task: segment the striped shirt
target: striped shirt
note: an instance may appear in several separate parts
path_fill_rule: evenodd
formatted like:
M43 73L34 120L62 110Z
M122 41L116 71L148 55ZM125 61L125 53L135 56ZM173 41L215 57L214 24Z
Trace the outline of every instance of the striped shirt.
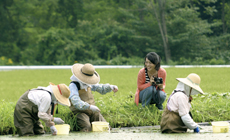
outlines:
M150 79L147 72L147 68L145 68L145 80L146 78L145 83L149 83L150 81Z
M145 68L144 68L140 69L140 70L138 74L137 83L137 89L135 95L135 102L137 106L139 103L139 95L140 91L144 90L146 88L151 86L150 82L146 82L148 81L146 80L147 76L146 78L147 71L146 73ZM165 92L164 89L166 85L166 74L167 76L165 69L160 67L160 69L158 71L158 77L161 77L163 80L163 89L160 89ZM150 81L149 76L148 79Z

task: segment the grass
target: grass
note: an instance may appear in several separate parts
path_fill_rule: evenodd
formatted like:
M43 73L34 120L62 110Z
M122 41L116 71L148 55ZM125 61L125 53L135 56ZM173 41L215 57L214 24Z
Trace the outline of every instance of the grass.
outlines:
M151 106L144 108L134 105L134 97L136 90L137 76L140 68L132 68L128 69L95 69L100 75L101 79L100 83L110 83L118 86L119 90L117 93L113 94L112 92L105 95L101 95L97 92L93 92L95 98L96 104L100 109L105 119L109 122L112 127L144 126L149 125L159 125L161 118L162 112L159 112L155 106ZM224 120L230 120L230 116L228 112L230 112L229 106L230 90L230 80L228 80L230 68L165 68L167 72L166 87L167 99L177 84L176 78L185 78L190 73L197 73L201 78L201 87L205 93L205 95L195 95L192 104L192 113L195 121L198 122L217 121ZM71 70L67 70L59 69L55 70L24 70L0 71L1 82L0 80L1 87L0 90L1 95L0 100L2 102L0 105L0 134L16 133L13 123L13 113L15 104L19 98L26 90L40 86L48 86L50 81L56 84L63 83L69 85L71 73ZM71 114L69 109L60 105L59 106L59 114L56 114L57 117L61 117L65 122L71 125L71 130L74 130L74 126L76 125L76 119ZM166 107L166 101L163 106ZM48 132L49 129L45 128Z

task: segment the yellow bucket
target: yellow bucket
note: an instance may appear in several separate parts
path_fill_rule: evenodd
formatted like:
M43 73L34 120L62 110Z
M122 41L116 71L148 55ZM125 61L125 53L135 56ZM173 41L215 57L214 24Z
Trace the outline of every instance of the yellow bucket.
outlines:
M69 134L70 129L70 125L68 124L58 124L56 125L55 126L56 130L57 128L57 135L64 135Z
M214 134L215 133L225 133L229 132L229 124L230 123L221 121L219 122L212 122L212 126Z
M97 132L102 132L109 131L109 123L108 122L94 121L96 122L92 122L92 131Z

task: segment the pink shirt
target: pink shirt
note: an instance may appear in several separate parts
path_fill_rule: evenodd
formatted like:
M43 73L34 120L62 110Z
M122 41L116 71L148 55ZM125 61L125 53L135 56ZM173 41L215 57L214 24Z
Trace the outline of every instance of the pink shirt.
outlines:
M137 83L137 89L135 95L135 102L137 106L139 103L139 95L140 91L145 90L143 89L150 87L151 85L149 81L149 83L145 83L146 79L145 74L145 68L144 68L140 69L140 70L138 74ZM166 85L166 70L160 67L160 69L158 71L158 77L161 77L163 80L163 88L162 90L163 92Z
M179 116L183 116L189 113L189 112L191 105L189 102L189 97L182 92L178 92L176 93L170 97L170 99L168 103L167 104L167 105L170 109L171 111L179 113Z

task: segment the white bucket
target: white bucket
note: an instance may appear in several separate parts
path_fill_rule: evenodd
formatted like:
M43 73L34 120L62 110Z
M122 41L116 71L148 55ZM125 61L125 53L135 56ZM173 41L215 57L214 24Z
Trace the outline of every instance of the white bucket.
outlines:
M94 121L96 122L92 122L92 131L97 132L103 132L108 131L106 132L110 131L109 124L108 122Z
M58 124L56 125L55 126L56 130L57 128L57 135L64 135L69 134L70 129L70 125L68 124Z
M214 134L215 133L228 133L229 131L229 123L227 122L220 121L218 122L212 122L212 126Z

